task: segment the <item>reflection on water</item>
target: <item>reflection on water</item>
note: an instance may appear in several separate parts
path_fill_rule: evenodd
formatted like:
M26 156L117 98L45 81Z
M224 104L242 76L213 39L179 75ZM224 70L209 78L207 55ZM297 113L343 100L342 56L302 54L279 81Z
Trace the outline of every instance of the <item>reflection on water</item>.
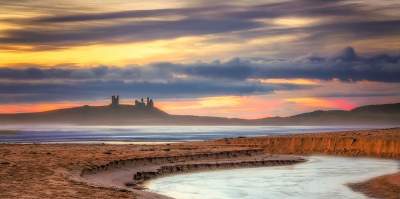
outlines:
M170 196L179 199L278 199L282 198L311 199L327 199L332 198L351 199L368 198L362 194L351 191L345 184L351 182L355 182L362 181L377 176L398 171L398 162L392 160L357 158L350 158L319 156L312 156L308 162L300 164L288 166L267 167L257 168L214 171L179 175L156 179L148 183L148 187L151 191Z
M364 127L348 127L326 126L64 126L45 126L26 125L22 126L1 126L0 130L16 130L14 134L6 134L0 135L0 142L28 143L31 142L56 142L60 143L69 142L91 142L89 143L98 142L163 142L168 141L177 142L181 141L202 140L216 139L229 137L248 136L259 136L311 132L322 132L344 130L366 128Z

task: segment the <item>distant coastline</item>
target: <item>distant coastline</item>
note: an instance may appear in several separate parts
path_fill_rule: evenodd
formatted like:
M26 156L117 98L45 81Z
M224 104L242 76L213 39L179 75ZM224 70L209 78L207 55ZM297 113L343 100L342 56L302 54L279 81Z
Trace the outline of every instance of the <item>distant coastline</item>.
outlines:
M112 96L111 104L102 106L90 106L88 105L77 107L61 109L43 112L30 113L0 114L0 124L60 124L83 125L278 125L282 126L289 125L308 125L312 126L319 125L338 125L342 126L347 125L400 125L400 103L362 106L353 109L349 111L341 110L329 110L325 111L319 110L286 117L272 117L256 119L225 118L220 117L185 115L172 115L156 107L156 102L149 98L134 101L131 105L119 103L119 96Z
M14 135L18 133L20 131L16 130L0 130L0 136L5 135Z

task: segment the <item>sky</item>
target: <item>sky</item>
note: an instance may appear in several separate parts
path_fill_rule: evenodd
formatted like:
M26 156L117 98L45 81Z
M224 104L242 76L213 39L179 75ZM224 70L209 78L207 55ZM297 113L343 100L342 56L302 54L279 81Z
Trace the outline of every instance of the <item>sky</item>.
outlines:
M117 0L108 1L92 0L83 1L79 0L1 0L0 5L0 113L35 112L84 105L102 105L110 103L110 95L120 95L123 103L133 104L134 98L149 97L154 98L156 106L170 113L248 118L256 118L276 116L287 116L309 111L339 109L348 110L362 105L400 102L400 2L396 0L373 1L369 0L286 0L282 1L268 0L240 0L234 1L202 0L155 0L151 1Z

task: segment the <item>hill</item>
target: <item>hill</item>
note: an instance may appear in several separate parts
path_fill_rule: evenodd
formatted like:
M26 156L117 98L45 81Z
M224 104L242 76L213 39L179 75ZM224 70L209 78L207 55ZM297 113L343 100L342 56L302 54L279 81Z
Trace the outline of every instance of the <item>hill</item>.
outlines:
M265 118L260 120L260 122L265 124L296 125L393 125L400 124L400 103L393 104L370 105L358 107L353 109L349 111L339 110L330 110L326 111L320 110L296 115L288 117L280 118Z
M153 106L148 106L139 103L135 105L112 104L107 106L83 106L36 113L0 114L0 124L65 124L88 125L400 125L400 103L392 104L373 105L358 107L350 111L338 110L332 110L326 111L320 110L296 115L288 117L275 117L250 120L235 118L212 117L187 115L171 115Z

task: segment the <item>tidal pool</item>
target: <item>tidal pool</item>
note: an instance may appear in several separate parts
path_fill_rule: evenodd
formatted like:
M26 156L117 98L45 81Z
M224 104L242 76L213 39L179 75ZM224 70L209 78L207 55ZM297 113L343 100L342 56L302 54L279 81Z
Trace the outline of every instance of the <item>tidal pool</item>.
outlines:
M328 156L310 156L308 162L289 166L283 166L222 170L184 174L156 179L151 181L146 185L149 189L149 191L158 193L178 199L274 199L286 198L307 199L320 199L333 198L350 199L369 198L361 194L354 192L346 186L346 183L359 182L377 176L395 172L399 170L399 162L394 160L377 159L367 158L351 158Z

